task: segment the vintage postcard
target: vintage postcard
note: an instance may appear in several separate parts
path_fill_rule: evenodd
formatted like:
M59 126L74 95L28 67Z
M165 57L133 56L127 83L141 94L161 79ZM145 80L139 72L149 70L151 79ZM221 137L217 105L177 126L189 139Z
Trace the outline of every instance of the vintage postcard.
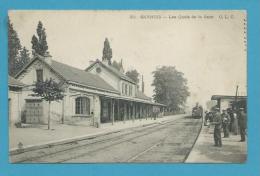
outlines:
M9 10L8 15L8 67L9 159L9 163L245 163L247 159L247 14L245 10L70 10Z

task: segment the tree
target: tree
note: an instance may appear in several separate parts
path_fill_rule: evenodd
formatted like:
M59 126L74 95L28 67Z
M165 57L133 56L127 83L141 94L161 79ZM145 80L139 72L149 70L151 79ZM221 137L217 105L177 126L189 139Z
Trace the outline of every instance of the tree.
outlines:
M111 50L110 45L108 39L106 38L104 42L104 46L103 51L102 61L103 61L107 60L109 65L111 65L112 53L112 48Z
M17 32L14 30L13 25L8 16L8 70L9 74L13 76L14 75L17 73L17 68L16 66L19 54L19 51L21 48L20 40L19 40Z
M33 55L40 54L38 55L44 56L48 50L48 47L46 38L47 38L45 30L41 21L39 21L37 28L37 36L33 35L32 38L31 42L32 44Z
M187 83L187 79L184 78L184 74L183 73L178 71L175 67L171 66L163 66L161 67L156 69L153 73L154 80L153 81L152 86L154 86L154 93L153 97L156 102L161 103L167 105L168 109L172 112L174 111L178 111L183 107L185 103L187 98L190 94L188 90Z
M112 64L111 63L112 67L113 67L119 71L122 71L120 72L124 73L123 63L122 58L120 62L118 62L114 60Z
M139 75L139 74L136 69L134 69L126 72L126 76L128 76L130 78L137 84L139 83L139 77L138 79Z
M64 97L63 93L64 91L62 87L62 83L59 84L55 82L52 78L48 79L44 80L46 81L37 81L34 88L33 89L34 94L31 95L33 96L42 97L43 100L47 101L49 106L48 117L48 129L50 129L50 112L51 102L54 101L58 101L63 99Z
M29 64L30 59L30 55L29 50L26 49L26 47L23 47L21 51L20 49L20 55L18 60L17 61L17 70L21 70L28 62Z
M114 60L112 63L112 66L119 71L120 71L120 63L118 63L118 62Z

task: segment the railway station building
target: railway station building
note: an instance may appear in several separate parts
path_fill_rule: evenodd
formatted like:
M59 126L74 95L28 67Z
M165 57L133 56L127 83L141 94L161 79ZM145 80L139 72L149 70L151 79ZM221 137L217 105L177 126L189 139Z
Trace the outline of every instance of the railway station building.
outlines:
M38 55L27 64L15 77L16 80L27 86L20 91L20 110L19 114L24 114L25 123L38 124L47 124L47 119L48 107L46 102L42 100L38 97L32 96L32 89L37 81L42 81L51 78L62 85L65 91L63 100L51 103L51 117L52 121L65 123L67 122L84 121L93 126L99 126L100 123L114 123L118 121L134 120L156 116L163 116L165 105L153 102L151 98L146 96L143 91L139 90L136 83L122 72L109 65L107 61L103 61L97 60L93 62L84 70L79 69L59 62L55 60L54 61L50 55L44 57Z
M237 107L237 108L241 108L240 107L245 109L246 111L247 107L247 96L239 96L223 95L213 95L211 98L211 100L213 100L217 101L217 105L220 109L220 111L225 110L223 109L233 108L235 105L236 103Z

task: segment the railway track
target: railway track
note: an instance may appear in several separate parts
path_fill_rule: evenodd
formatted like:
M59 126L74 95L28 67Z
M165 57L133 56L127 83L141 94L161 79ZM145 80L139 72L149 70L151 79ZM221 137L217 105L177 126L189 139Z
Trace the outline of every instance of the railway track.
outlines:
M155 124L150 126L142 127L135 128L116 132L105 135L94 137L96 138L90 138L63 144L55 146L50 146L47 148L21 153L17 155L10 155L11 162L18 163L60 163L67 162L71 163L80 162L88 163L97 162L138 162L140 158L151 151L155 149L159 146L164 144L174 131L183 129L184 130L189 131L188 128L195 127L198 134L201 121L193 119L186 118L172 121L162 124ZM133 147L138 146L137 149ZM180 138L175 140L181 140Z

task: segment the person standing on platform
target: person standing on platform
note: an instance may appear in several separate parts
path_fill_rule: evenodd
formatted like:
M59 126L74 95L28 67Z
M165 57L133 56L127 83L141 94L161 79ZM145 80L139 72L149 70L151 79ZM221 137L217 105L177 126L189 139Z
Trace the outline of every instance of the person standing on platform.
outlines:
M233 119L232 130L234 135L237 135L238 133L238 118L237 113L235 110L233 113Z
M214 119L212 123L214 126L215 124L214 131L214 140L215 144L214 146L222 147L221 131L222 125L222 120L221 115L219 111L219 108L215 108Z
M228 138L229 136L229 131L230 117L228 113L227 114L227 110L223 110L222 119L223 128L224 134L224 138Z
M247 121L247 117L244 111L244 108L240 108L239 114L238 117L238 123L240 128L240 132L241 138L240 142L244 142L245 140L246 131L247 125L246 126Z

